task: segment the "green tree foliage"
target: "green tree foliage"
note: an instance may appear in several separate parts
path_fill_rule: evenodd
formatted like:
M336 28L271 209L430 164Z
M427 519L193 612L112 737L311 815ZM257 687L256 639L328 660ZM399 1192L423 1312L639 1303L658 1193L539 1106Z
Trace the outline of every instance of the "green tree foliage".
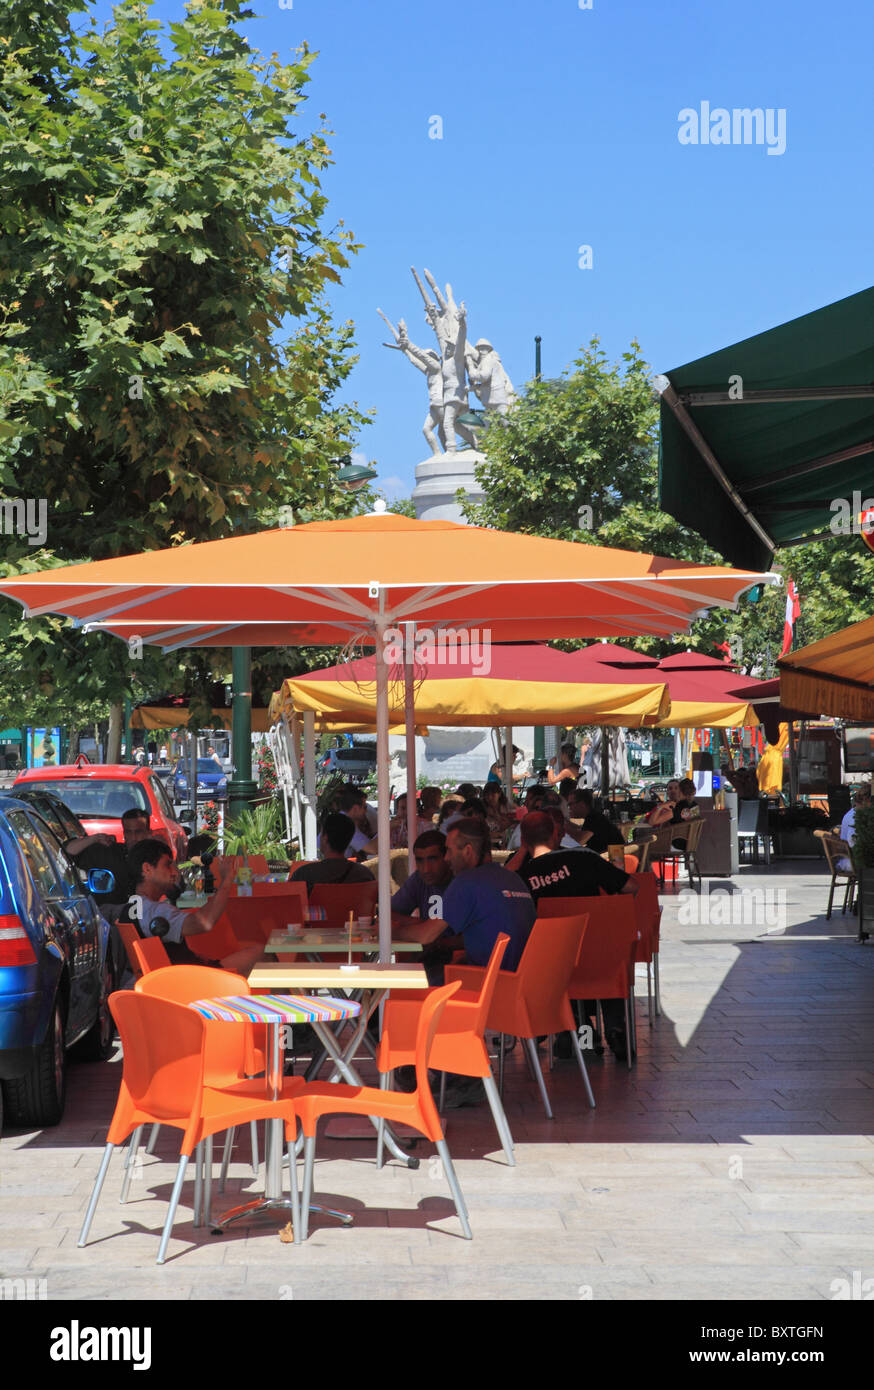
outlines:
M85 7L74 0L0 0L0 484L7 497L47 499L47 539L37 550L22 536L4 536L0 573L220 537L236 529L343 514L362 505L339 490L334 459L351 450L365 415L333 399L354 364L351 323L334 326L323 297L357 247L342 224L325 231L327 204L318 179L331 160L326 130L304 131L300 115L312 56L304 48L288 64L256 54L239 31L243 0L224 0L221 8L194 2L165 34L145 3L122 3L102 33L90 13L75 34L70 16ZM122 647L70 631L60 659L65 690L77 683L85 700L116 700L136 670L152 688L179 684L180 662L132 667ZM4 603L0 629L3 656L34 685L54 654L57 624L26 623Z
M724 558L658 507L658 407L649 369L635 341L617 364L610 364L595 338L560 378L529 382L517 404L506 417L494 417L479 444L487 459L476 471L486 496L478 505L458 493L468 519L475 524L712 564L726 564ZM858 537L848 536L776 552L775 569L796 582L802 601L801 640L809 643L870 614L874 581L874 558ZM679 644L714 656L716 643L730 642L743 670L771 675L782 645L785 598L784 587L767 587L756 604L742 597L737 613L716 610L693 626L692 633ZM653 638L621 639L623 643L660 655L670 654L678 645Z

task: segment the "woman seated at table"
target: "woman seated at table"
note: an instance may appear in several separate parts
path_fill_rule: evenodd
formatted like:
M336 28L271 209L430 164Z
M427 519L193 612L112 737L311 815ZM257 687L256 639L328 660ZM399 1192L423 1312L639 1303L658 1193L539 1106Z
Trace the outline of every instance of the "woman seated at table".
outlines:
M503 842L508 829L516 823L516 816L510 813L505 792L499 783L492 782L486 784L483 790L482 799L486 812L486 820L493 842Z
M363 865L345 856L355 832L355 826L350 817L338 812L329 812L323 820L320 838L320 849L321 857L319 861L302 865L291 874L291 881L304 882L308 887L315 884L350 884L373 881L373 874Z
M555 758L551 758L547 771L547 777L550 786L558 786L561 795L565 797L569 796L572 789L576 787L580 774L580 766L574 743L566 743L561 746L560 753L560 767L558 772L554 772Z

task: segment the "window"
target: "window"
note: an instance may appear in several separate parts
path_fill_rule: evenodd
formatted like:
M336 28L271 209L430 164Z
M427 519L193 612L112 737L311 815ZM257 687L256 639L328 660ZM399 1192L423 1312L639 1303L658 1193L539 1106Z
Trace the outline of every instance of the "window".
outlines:
M42 896L47 899L56 898L64 895L57 866L53 864L33 824L24 812L8 811L8 820L13 829L35 885Z

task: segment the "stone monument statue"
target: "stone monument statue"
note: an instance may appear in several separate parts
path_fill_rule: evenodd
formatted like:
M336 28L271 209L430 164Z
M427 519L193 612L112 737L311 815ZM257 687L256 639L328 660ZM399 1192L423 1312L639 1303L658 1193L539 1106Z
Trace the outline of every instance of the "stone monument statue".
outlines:
M459 489L477 499L483 495L473 471L484 458L477 450L475 431L459 418L469 411L469 393L472 388L483 411L505 415L516 399L514 389L497 353L488 339L481 338L472 346L468 340L466 307L455 303L451 285L447 284L443 293L427 268L423 275L433 295L431 299L415 268L410 268L424 303L426 321L436 336L437 350L412 344L403 318L396 329L381 309L377 311L387 325L395 341L384 346L401 351L413 365L426 376L430 406L422 429L431 451L431 458L416 467L417 485L413 495L420 518L463 520L462 510L455 498ZM465 447L459 449L457 436Z

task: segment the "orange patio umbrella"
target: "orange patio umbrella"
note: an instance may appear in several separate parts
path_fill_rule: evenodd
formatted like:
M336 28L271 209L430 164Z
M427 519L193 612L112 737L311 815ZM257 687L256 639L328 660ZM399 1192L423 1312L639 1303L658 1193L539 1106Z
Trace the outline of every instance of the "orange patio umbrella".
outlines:
M436 521L426 522L387 513L383 505L372 514L329 522L320 522L6 578L0 584L0 593L21 602L29 616L56 612L127 639L135 635L166 650L192 646L329 645L368 641L376 651L379 822L384 844L389 834L388 709L385 643L410 622L420 629L477 631L491 642L566 637L685 633L696 616L714 606L733 607L746 589L780 580L775 576ZM385 959L391 947L389 860L380 861L380 948Z

